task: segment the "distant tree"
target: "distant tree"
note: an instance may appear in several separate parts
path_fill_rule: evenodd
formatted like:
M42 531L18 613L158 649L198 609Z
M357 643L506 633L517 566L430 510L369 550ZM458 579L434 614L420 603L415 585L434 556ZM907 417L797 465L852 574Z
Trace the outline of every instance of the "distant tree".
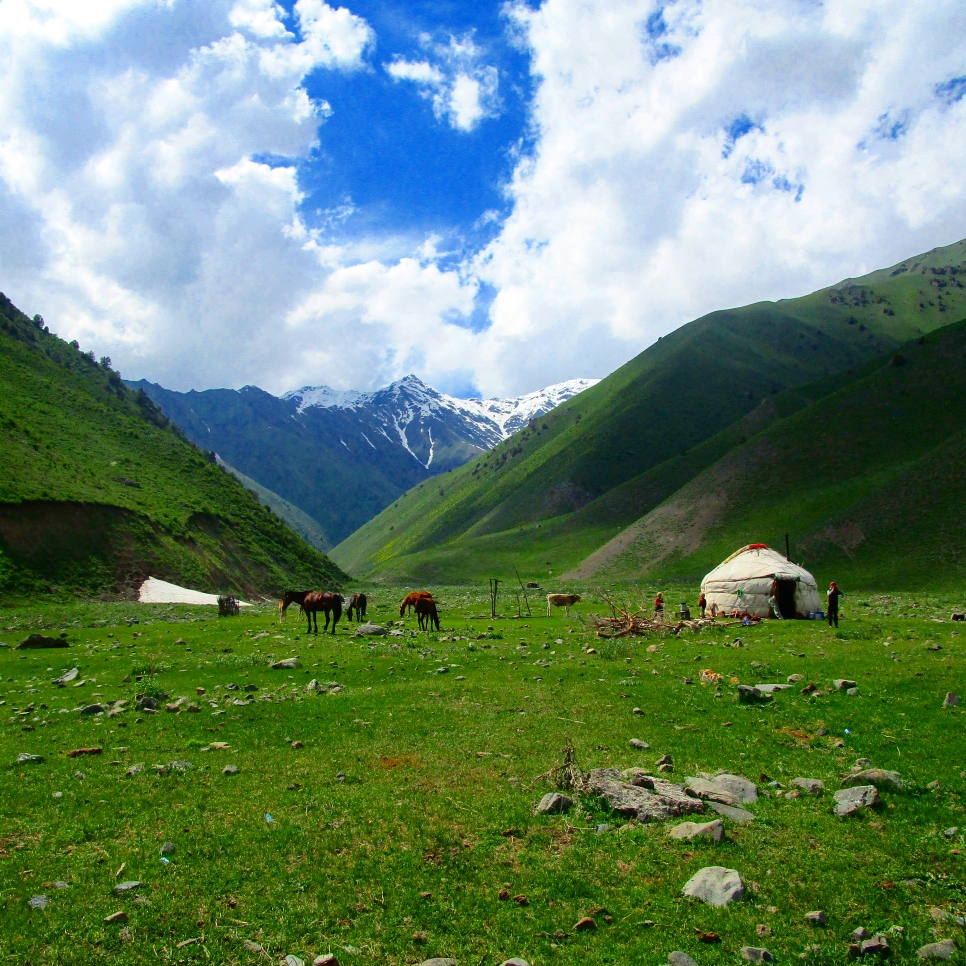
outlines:
M79 350L79 342L76 340L72 340L70 343L71 347L75 349L75 350Z
M87 358L93 363L95 363L95 355L93 351L94 350L89 350L86 354Z
M99 360L99 364L102 368L106 369L110 369L112 365L112 361L110 357L106 356L102 356Z
M37 328L43 330L45 326L45 321L43 317L39 314L35 314L32 319Z

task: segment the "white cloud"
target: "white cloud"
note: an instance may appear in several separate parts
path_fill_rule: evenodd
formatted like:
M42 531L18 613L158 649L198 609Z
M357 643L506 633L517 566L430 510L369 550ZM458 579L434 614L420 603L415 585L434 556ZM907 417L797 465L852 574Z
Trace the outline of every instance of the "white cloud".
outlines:
M436 63L427 60L411 61L399 58L387 64L385 69L395 80L410 81L420 87L422 95L431 99L435 117L448 120L452 127L464 131L472 131L482 119L498 115L500 105L498 93L499 80L497 68L481 63L483 53L474 43L470 34L462 38L451 37L447 45L433 44L428 37L423 37L423 45Z
M440 385L459 372L488 395L517 393L575 376L601 376L679 324L715 308L799 294L966 235L966 79L966 8L957 0L921 5L889 0L676 0L554 0L513 10L512 28L529 48L536 89L532 108L533 151L520 157L506 191L513 210L488 248L455 271L435 236L363 237L340 243L332 236L355 209L350 199L325 214L326 232L311 230L300 218L299 162L325 133L326 104L311 100L302 83L311 70L363 70L374 40L369 24L346 9L300 0L289 17L271 0L212 0L206 4L1 0L0 16L0 287L28 312L41 311L59 333L114 359L129 377L146 376L178 389L256 383L274 391L323 381L340 388L369 388L412 370ZM499 110L496 73L470 38L463 36L385 65L392 78L416 85L457 138ZM495 289L489 329L467 324L483 282Z

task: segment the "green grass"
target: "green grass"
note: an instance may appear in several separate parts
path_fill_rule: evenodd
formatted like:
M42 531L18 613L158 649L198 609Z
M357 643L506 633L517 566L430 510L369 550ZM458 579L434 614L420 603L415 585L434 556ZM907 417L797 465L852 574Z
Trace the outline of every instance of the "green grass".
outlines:
M0 302L0 514L0 594L30 596L50 591L93 595L127 593L149 574L204 589L252 592L275 590L292 583L333 583L345 576L320 552L310 547L237 482L182 437L146 396L125 388L118 374L33 324L4 298Z
M281 626L267 607L220 621L210 610L121 604L39 604L0 611L0 640L12 645L33 629L69 633L69 651L0 651L0 949L17 963L251 963L333 951L342 963L401 963L451 955L463 966L521 956L535 964L660 963L671 949L687 949L701 964L734 963L741 945L765 945L784 963L806 953L808 963L846 963L850 930L902 928L890 937L895 961L910 962L918 946L959 930L934 918L929 909L964 912L962 835L944 838L943 829L965 826L963 712L940 707L947 690L963 691L966 649L959 627L941 621L958 601L945 596L851 595L838 632L813 622L786 622L668 639L652 654L647 640L599 643L580 620L604 606L592 588L572 618L475 619L488 611L484 591L438 587L444 633L392 639L308 636L294 616ZM822 800L761 797L753 825L729 825L722 845L671 842L660 825L628 827L595 802L583 799L568 817L532 817L531 807L549 787L537 778L557 763L570 740L583 767L645 765L671 753L676 777L721 767L788 783L798 775L822 779L828 788ZM882 810L842 822L827 810L841 773L859 756L903 773L907 791L885 794ZM683 682L706 666L750 684L803 674L827 692L816 699L788 690L762 709L736 705L731 683L721 691ZM698 868L718 864L737 869L749 885L749 899L719 912L683 899L679 889ZM82 716L72 709L95 700L130 699L148 684L197 701L202 712ZM400 592L375 587L372 617L395 620ZM252 705L233 705L229 684L259 686ZM338 695L306 695L309 678L345 685ZM56 689L49 680L76 665L85 684ZM296 654L305 666L298 671L270 671L270 659ZM858 680L857 698L827 690L836 676ZM828 928L809 928L802 915L819 907L829 912ZM190 760L188 772L157 775L152 765ZM113 885L130 878L144 883L136 895L114 895ZM668 602L696 598L693 586L666 588ZM720 933L719 945L698 944L695 928ZM595 917L597 931L572 934L582 915ZM70 759L66 751L94 745L104 754ZM503 887L528 899L526 906L497 899ZM20 752L43 755L42 764L15 766ZM103 918L122 909L130 921L108 926ZM153 668L156 674L139 685L124 678ZM28 900L46 894L48 909L32 912ZM631 736L650 742L647 753L628 748ZM159 860L166 841L177 845L168 865ZM268 957L247 951L242 941L258 942ZM144 762L145 771L126 778L127 767Z
M899 587L957 586L966 571L966 552L957 537L966 525L962 470L966 457L966 324L966 320L913 341L877 370L863 374L834 393L815 392L822 397L737 446L618 538L624 547L614 555L608 546L574 571L579 575L606 574L610 579L659 574L666 580L698 579L738 547L755 541L783 547L783 533L791 536L794 557L822 578L838 578L854 586ZM681 535L688 535L680 550L667 551Z
M444 580L487 577L496 563L509 578L508 561L529 574L559 573L577 564L595 544L653 509L726 451L705 444L719 434L762 417L769 421L769 403L791 390L861 369L869 360L886 359L900 345L966 314L966 240L857 280L849 280L805 297L717 312L683 326L592 387L538 420L484 456L448 474L418 485L332 550L333 559L349 571L392 580L407 577ZM521 533L541 524L538 545L520 547Z

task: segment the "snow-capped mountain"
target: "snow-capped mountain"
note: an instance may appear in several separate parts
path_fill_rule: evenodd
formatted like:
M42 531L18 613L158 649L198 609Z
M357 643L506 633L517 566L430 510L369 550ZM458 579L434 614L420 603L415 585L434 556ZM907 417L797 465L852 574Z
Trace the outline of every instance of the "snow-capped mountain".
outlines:
M428 386L413 374L374 392L338 391L325 386L307 387L284 394L281 398L295 405L299 414L316 408L348 411L375 420L380 434L391 440L397 439L404 449L428 469L433 462L443 426L480 450L490 448L563 402L599 381L595 379L572 379L523 396L504 399L460 399L443 394ZM433 437L434 423L437 431Z
M200 447L214 452L231 467L315 520L330 542L335 545L409 489L431 477L461 466L597 381L579 378L513 399L461 400L441 393L411 375L373 392L334 390L326 386L306 387L278 398L256 387L177 393L147 382L129 383L141 389Z

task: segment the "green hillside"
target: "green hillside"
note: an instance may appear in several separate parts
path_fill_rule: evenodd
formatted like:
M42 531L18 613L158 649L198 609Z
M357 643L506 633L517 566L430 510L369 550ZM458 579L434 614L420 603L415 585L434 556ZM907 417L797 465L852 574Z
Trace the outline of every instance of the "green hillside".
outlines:
M0 593L7 599L51 590L110 596L129 593L149 574L202 590L236 590L246 594L275 593L285 585L332 585L346 576L322 554L309 546L242 486L185 439L144 394L130 391L106 359L100 363L48 332L39 316L31 321L0 294L0 565Z
M690 323L662 339L593 388L588 389L469 465L416 487L332 550L333 559L348 569L384 578L404 576L426 580L457 580L511 573L513 564L531 576L563 572L660 503L735 445L741 437L810 400L782 394L833 377L824 391L834 388L840 375L887 356L903 343L966 313L966 240L858 279L850 279L805 297L716 312ZM734 433L702 446L732 426Z
M755 541L783 546L783 533L791 536L793 557L825 579L840 579L846 586L905 587L961 586L966 570L966 481L966 319L909 343L876 369L765 429L728 453L661 504L566 575L576 579L658 577L668 580L697 580L739 546Z

